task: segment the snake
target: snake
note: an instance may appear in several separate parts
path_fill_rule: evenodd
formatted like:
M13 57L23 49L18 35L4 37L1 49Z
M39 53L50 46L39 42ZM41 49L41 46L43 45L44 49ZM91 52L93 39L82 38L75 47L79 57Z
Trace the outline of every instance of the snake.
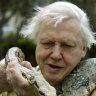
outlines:
M57 90L50 85L44 78L41 73L40 75L35 69L31 70L30 70L26 68L21 65L21 62L25 60L25 58L24 54L20 48L16 47L13 47L9 49L5 57L6 67L10 61L10 59L14 57L18 59L19 67L23 77L27 79L33 91L32 92L33 95L31 96L96 96L96 94L94 95L92 95L94 91L96 88L96 58L84 60L79 63L69 75L65 77L62 83L59 88L58 90L57 88Z
M11 59L12 58L17 58L19 64L18 65L18 66L23 77L28 80L28 82L32 89L32 96L56 96L56 92L55 88L54 88L46 81L42 75L37 72L34 68L31 70L30 70L25 67L24 68L21 64L23 60L24 61L25 60L25 56L21 49L17 47L13 47L9 49L6 54L5 58L5 62L6 66L7 66Z
M96 96L96 58L89 58L91 59L87 59L80 62L68 76L64 78L64 80L62 84L62 92L65 94L59 96Z

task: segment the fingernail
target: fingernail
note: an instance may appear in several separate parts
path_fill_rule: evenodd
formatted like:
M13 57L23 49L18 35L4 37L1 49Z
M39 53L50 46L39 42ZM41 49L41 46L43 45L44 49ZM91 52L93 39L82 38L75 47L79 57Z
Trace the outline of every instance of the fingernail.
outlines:
M13 70L15 69L11 68L10 67L10 71L9 69L10 73L13 73Z

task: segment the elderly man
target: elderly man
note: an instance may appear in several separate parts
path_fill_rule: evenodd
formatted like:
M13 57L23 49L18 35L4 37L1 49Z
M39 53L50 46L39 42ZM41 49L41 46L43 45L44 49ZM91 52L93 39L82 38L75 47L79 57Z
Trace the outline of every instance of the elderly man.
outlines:
M58 91L62 85L62 83L64 80L80 62L82 58L86 55L87 48L90 48L92 43L95 43L95 40L93 34L89 25L89 22L87 17L85 13L79 8L75 5L67 2L56 2L54 3L49 5L44 7L45 8L37 8L37 10L39 10L34 18L32 18L32 20L25 30L22 31L22 34L24 34L24 36L29 38L34 39L34 40L36 44L36 59L37 63L40 68L40 71L43 76L50 85L54 87L57 91L57 96L65 96L63 91L62 93L59 92L58 94ZM30 91L30 87L28 81L22 76L18 67L18 63L16 66L17 60L14 58L12 58L10 63L8 64L7 69L7 80L8 78L7 84L9 80L9 82L10 90L14 90L18 96L34 96L34 94L32 94L32 88ZM28 62L26 61L22 63L24 64L22 65L27 66L28 69L32 70L31 64ZM78 96L91 96L89 95L85 95L82 89L82 94L78 91L78 87L76 90L78 92ZM77 92L76 94L72 93L71 95L69 95L69 92L67 96L76 96L77 96ZM8 91L8 89L4 89L7 91ZM69 90L68 88L66 92ZM90 93L92 92L91 90ZM11 80L11 84L10 82Z

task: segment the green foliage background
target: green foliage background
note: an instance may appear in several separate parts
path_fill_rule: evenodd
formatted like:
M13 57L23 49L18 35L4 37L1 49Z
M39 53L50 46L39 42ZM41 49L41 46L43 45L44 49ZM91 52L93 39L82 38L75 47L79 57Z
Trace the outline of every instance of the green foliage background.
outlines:
M1 54L2 52L2 57L0 57L0 59L3 59L7 52L9 48L13 47L17 47L21 49L25 55L25 58L27 59L24 59L30 62L31 62L32 66L36 66L37 65L35 59L35 47L36 47L33 41L34 40L30 40L22 37L18 39L15 39L15 35L17 34L10 33L9 34L5 34L7 35L3 38L6 38L3 40L5 41L0 44L0 49L2 50Z

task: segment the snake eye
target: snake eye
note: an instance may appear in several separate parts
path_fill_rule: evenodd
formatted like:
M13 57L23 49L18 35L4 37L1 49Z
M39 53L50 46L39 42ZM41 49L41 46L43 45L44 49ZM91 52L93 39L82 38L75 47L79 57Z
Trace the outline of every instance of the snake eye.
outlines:
M20 56L19 52L17 52L15 53L16 57L20 57Z

